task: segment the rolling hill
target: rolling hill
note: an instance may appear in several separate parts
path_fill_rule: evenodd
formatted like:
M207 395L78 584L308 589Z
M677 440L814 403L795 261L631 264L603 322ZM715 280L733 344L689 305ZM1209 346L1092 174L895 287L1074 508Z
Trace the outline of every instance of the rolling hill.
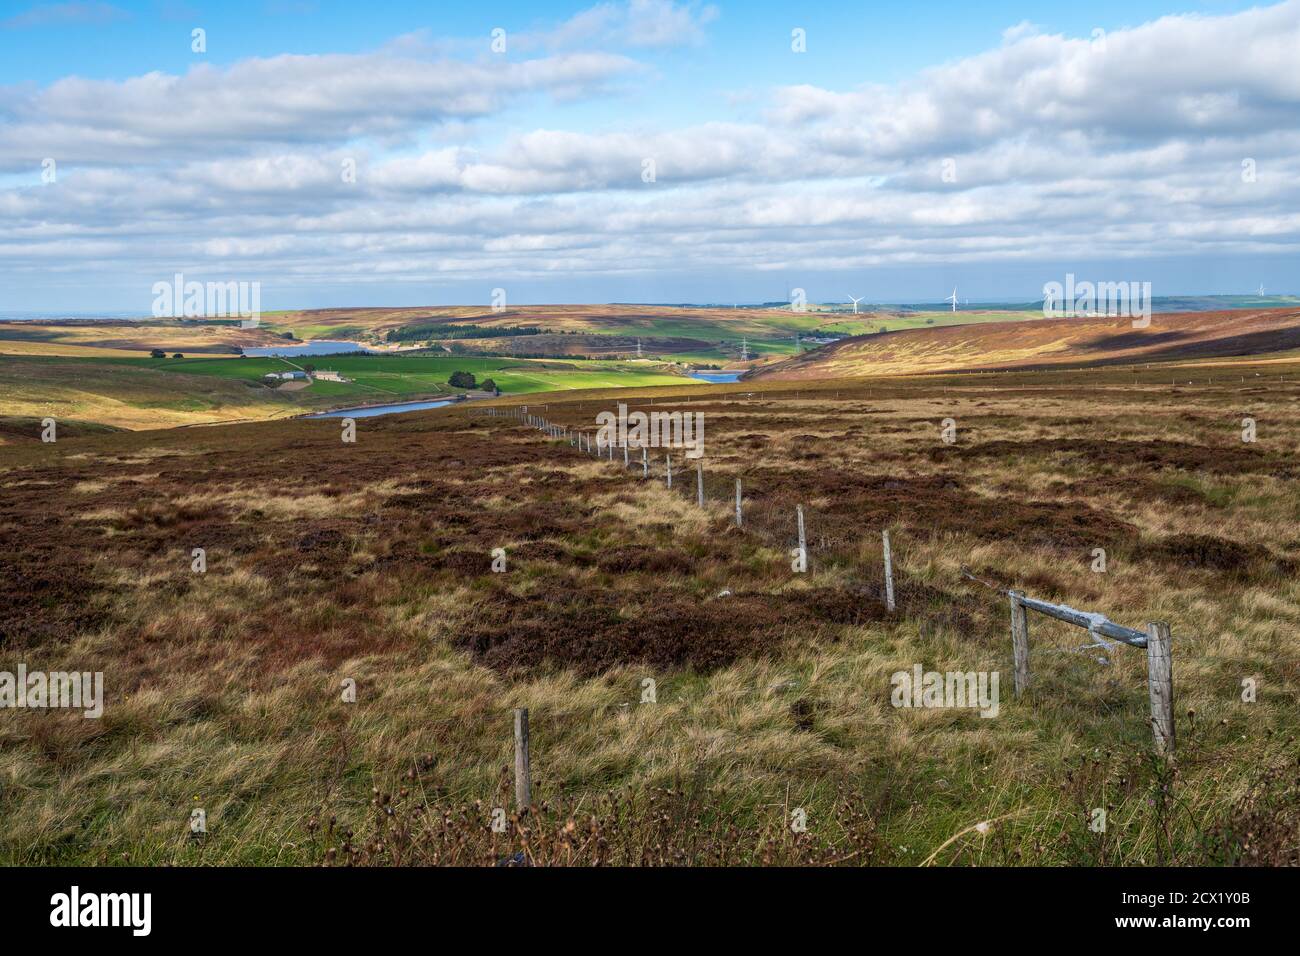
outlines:
M1135 329L1130 319L1110 317L1030 320L927 328L852 337L754 371L749 378L815 379L973 370L987 371L1052 367L1080 367L1263 354L1300 348L1300 309L1266 309L1155 315L1147 328Z

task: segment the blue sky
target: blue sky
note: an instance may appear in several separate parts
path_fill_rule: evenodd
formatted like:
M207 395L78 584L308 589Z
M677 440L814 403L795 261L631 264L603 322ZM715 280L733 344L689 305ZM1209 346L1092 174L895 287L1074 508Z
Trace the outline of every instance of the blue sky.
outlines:
M676 3L665 0L541 3L118 2L40 3L0 2L0 310L146 309L152 283L180 271L201 279L261 281L265 307L480 302L500 286L516 301L776 301L803 287L810 299L935 300L958 284L974 299L1030 298L1067 271L1098 280L1152 280L1156 295L1297 289L1299 83L1294 67L1300 24L1297 0L1257 8L1233 2L958 3ZM488 48L492 28L506 29L506 53ZM806 30L807 53L791 50L793 28ZM193 28L206 30L207 51L191 51Z

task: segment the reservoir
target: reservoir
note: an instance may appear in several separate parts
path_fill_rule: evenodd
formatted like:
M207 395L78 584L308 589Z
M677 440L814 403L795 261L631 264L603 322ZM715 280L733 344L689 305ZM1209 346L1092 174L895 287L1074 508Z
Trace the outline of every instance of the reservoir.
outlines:
M359 343L347 341L323 340L315 340L303 344L243 349L244 354L250 357L290 357L315 356L354 352L371 352Z
M741 372L691 372L689 377L699 380L711 383L733 383L739 380Z
M369 417L443 407L452 404L453 400L438 400L436 401L421 401L351 408L319 413L305 416L309 419L340 418L347 417L355 418Z

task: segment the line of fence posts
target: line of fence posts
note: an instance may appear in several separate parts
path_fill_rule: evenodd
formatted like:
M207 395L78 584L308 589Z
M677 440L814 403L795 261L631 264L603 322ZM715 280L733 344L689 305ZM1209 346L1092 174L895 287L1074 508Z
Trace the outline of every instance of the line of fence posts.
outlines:
M567 427L556 426L540 416L524 415L516 409L517 416L552 437L567 438L570 445L601 458L601 445L598 435L595 443L586 433L579 431L569 434ZM896 609L892 564L892 552L888 529L881 532L885 583L885 602L887 610L892 614ZM803 507L801 503L795 507L798 538L798 551L801 567L807 567L807 549ZM738 476L735 480L735 519L738 529L744 526L742 481ZM705 508L704 464L701 459L697 464L697 506ZM665 455L665 482L667 488L672 488L672 473L671 454ZM648 448L642 444L642 478L649 479ZM625 470L631 466L629 446L625 441L623 445ZM606 444L609 460L614 460L613 441ZM498 415L498 409L488 409L487 413L494 416Z
M1145 633L1117 625L1100 615L1086 614L1065 606L1029 598L1020 590L1007 590L1010 605L1015 694L1018 698L1029 689L1031 678L1029 644L1028 611L1032 610L1087 630L1096 636L1107 637L1146 650L1148 663L1148 689L1154 745L1157 754L1173 759L1176 740L1173 706L1171 635L1168 623L1150 622ZM527 709L517 709L515 713L516 745L516 802L522 809L529 804L531 797L528 757ZM887 529L882 532L886 608L892 614L896 609L890 536ZM806 537L803 506L798 504L796 510L798 549L802 568L807 566ZM555 426L539 416L529 416L518 410L514 416L553 436L557 434ZM738 476L735 480L735 518L737 527L743 527L742 481ZM576 432L576 447L582 451L585 437L587 451L600 458L600 445L582 432ZM703 460L697 462L697 505L705 508ZM665 480L667 489L672 487L671 453L665 453ZM642 445L642 478L648 478L648 450ZM624 443L624 468L630 467L628 445ZM608 442L609 459L613 462L613 442ZM496 416L499 411L490 408L489 414Z

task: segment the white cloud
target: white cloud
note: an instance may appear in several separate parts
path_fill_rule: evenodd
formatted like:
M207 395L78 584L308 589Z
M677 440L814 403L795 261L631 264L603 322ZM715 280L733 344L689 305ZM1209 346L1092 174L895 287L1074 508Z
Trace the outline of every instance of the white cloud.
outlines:
M611 53L577 52L520 61L497 60L478 62L429 61L381 53L357 55L287 55L243 61L224 69L201 64L182 76L154 72L120 82L67 77L40 91L12 87L0 89L0 114L9 116L0 128L0 168L14 169L16 156L51 156L78 163L147 161L157 159L159 150L187 153L269 144L337 142L367 136L410 134L431 123L485 116L530 93L567 97L593 93L638 68L632 60Z
M129 18L126 12L108 3L102 2L66 2L40 4L0 22L0 28L11 29L24 29L51 26L86 25L101 25Z
M715 5L695 2L677 3L672 0L626 0L626 2L604 2L580 12L556 28L547 31L523 34L512 41L522 50L540 47L554 49L568 48L578 45L615 47L648 48L700 45L706 40L706 26L719 18L719 10Z

